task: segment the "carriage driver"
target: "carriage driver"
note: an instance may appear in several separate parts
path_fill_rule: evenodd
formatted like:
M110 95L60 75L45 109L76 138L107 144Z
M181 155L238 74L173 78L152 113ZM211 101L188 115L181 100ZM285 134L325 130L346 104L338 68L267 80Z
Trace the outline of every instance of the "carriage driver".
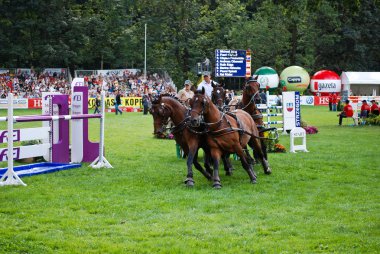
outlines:
M203 74L203 78L204 78L202 82L198 85L197 90L202 90L203 87L205 89L205 93L210 99L213 90L212 83L216 83L211 80L210 73L208 72L204 72Z
M182 102L185 104L187 104L188 100L192 98L194 96L194 92L190 89L191 87L191 82L190 80L186 80L184 86L185 84L185 87L179 91L176 97Z

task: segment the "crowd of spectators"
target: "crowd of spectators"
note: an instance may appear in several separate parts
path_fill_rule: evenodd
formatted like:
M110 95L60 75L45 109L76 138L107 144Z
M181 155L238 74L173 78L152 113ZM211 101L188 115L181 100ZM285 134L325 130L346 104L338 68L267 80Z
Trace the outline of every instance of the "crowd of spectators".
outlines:
M132 73L128 71L124 71L123 75L107 74L91 75L81 75L78 77L83 77L85 81L85 85L89 86L89 93L90 97L95 98L102 89L106 91L106 97L115 97L115 91L119 91L122 97L135 96L141 96L150 93L175 93L175 87L171 82L166 80L156 73L147 76L147 78L144 82L144 77L140 72ZM13 93L15 98L42 98L42 92L58 92L70 95L71 91L71 84L67 76L63 73L39 73L31 71L14 74L6 72L0 74L0 97L4 99L10 91Z

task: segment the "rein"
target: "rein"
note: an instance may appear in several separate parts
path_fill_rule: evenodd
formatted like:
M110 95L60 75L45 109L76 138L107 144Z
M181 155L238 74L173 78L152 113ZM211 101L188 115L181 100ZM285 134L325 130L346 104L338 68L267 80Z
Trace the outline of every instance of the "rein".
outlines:
M242 110L246 109L249 105L253 103L254 101L255 96L260 92L258 91L254 94L253 94L248 104L242 108ZM255 107L255 111L257 108L258 107Z

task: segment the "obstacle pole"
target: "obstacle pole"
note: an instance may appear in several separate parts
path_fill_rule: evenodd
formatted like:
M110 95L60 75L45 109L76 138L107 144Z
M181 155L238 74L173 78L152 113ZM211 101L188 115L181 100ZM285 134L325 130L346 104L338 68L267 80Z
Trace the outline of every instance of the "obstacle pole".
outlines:
M113 168L112 166L107 160L104 156L104 137L105 111L105 91L102 91L101 94L101 107L102 113L101 111L100 126L100 132L99 151L99 155L90 165L90 167L95 168L102 168L104 167L109 168Z
M19 177L14 171L13 166L13 125L14 121L13 116L13 94L11 93L9 94L8 95L8 118L7 125L8 129L7 138L7 151L8 169L5 174L4 174L0 180L0 186L9 185L21 185L26 186L26 185Z

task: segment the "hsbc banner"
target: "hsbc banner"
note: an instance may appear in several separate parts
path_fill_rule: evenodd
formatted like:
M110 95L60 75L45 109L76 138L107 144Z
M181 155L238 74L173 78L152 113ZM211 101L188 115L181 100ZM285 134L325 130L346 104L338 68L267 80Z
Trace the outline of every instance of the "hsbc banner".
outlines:
M301 126L301 122L300 105L301 100L299 92L291 91L293 92L283 92L283 103L284 125L284 130L291 130L296 127L300 127Z

